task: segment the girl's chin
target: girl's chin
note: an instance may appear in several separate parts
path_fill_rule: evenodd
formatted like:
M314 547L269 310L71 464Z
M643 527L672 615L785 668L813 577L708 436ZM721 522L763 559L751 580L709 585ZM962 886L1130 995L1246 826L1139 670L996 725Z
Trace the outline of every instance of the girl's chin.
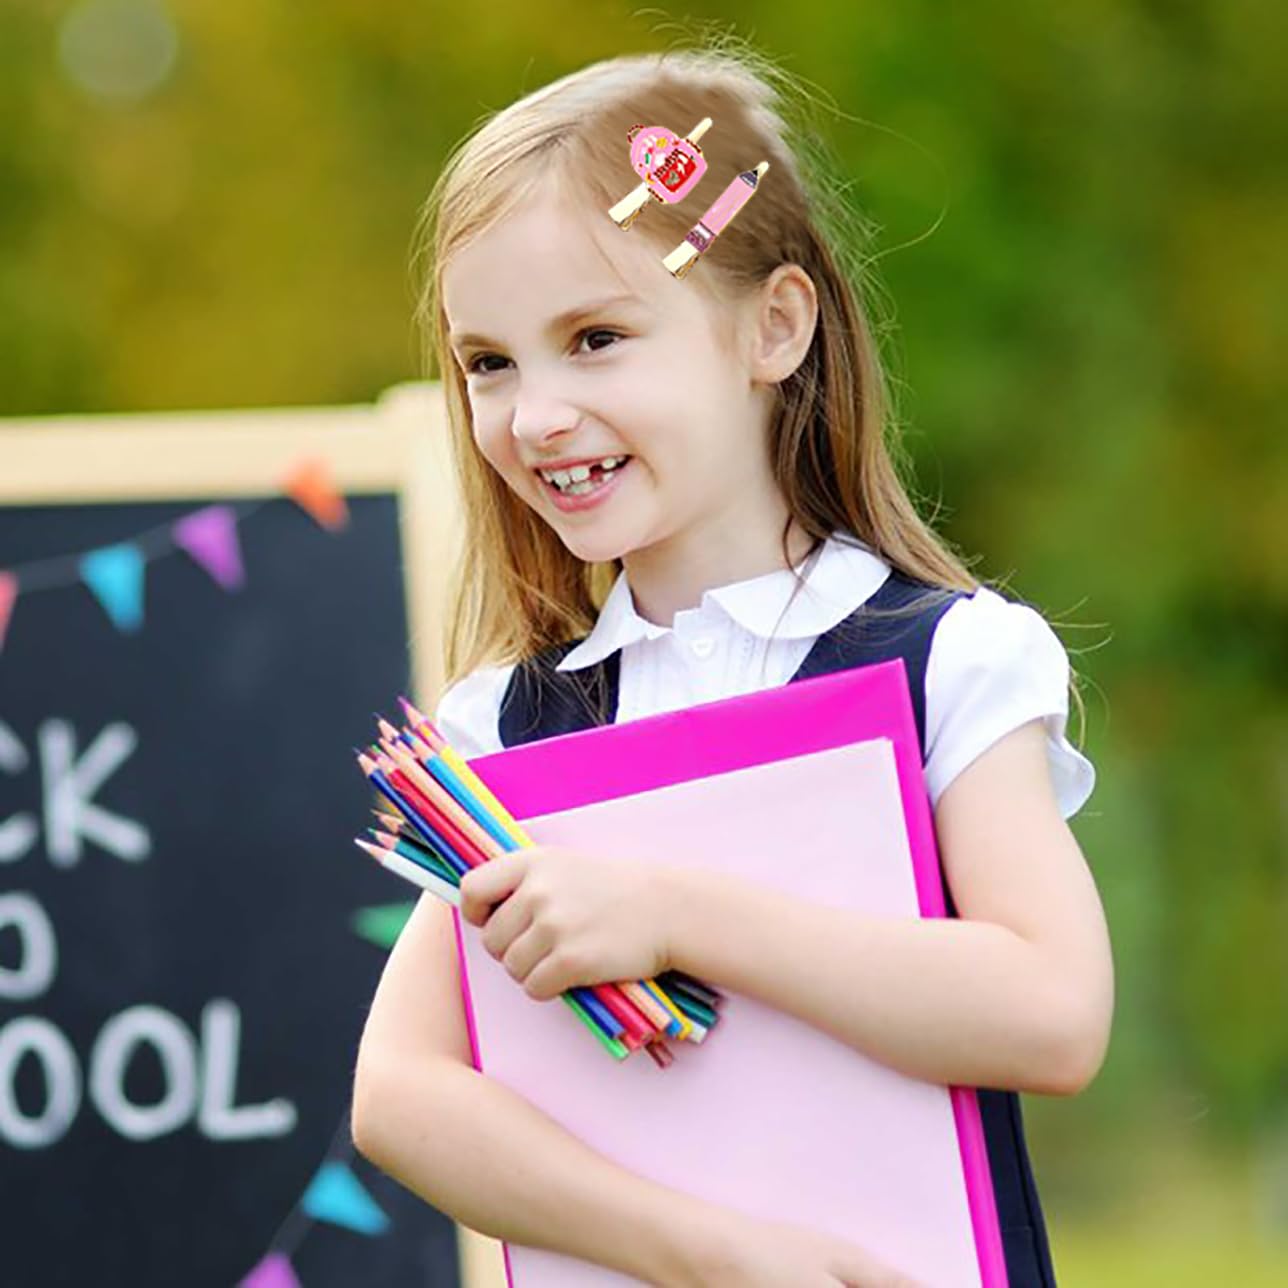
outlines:
M636 548L636 544L625 538L608 534L593 537L588 534L564 532L559 534L566 548L578 558L587 563L605 563L621 558Z

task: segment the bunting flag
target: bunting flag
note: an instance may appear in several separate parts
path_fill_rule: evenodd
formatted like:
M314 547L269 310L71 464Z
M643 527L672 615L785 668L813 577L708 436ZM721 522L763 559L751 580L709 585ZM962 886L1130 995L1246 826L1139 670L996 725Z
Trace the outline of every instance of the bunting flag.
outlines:
M279 1253L272 1253L267 1256L246 1276L239 1283L237 1288L302 1288L288 1257Z
M405 926L415 906L414 901L359 909L353 916L351 924L356 934L381 948L391 949Z
M235 513L229 505L215 505L192 513L174 524L172 531L175 541L224 589L230 591L239 589L246 583L237 531Z
M4 642L9 623L18 591L18 579L14 574L4 571L0 571L0 650L3 650Z
M83 557L80 564L82 577L118 629L124 632L135 632L141 628L143 620L143 554L135 544L126 542L93 551Z
M390 1226L389 1219L345 1163L332 1161L323 1164L300 1201L301 1210L315 1221L324 1222L367 1235L383 1234Z
M333 531L348 525L348 511L344 498L335 488L329 470L323 461L314 459L303 462L286 480L286 492L321 525Z
M82 553L41 559L0 571L0 653L4 647L19 595L81 582L88 586L113 624L124 633L138 632L143 626L146 564L181 548L225 591L240 590L247 582L237 525L266 503L258 502L235 507L226 503L210 505L123 542ZM334 533L348 526L349 512L345 498L337 489L326 460L308 457L291 470L281 484L284 492L322 527Z
M181 548L225 591L241 590L247 582L237 525L265 503L238 506L213 504L129 540L81 553L43 559L0 571L0 652L4 646L19 595L83 582L95 596L113 625L125 634L139 631L144 623L145 568L149 562ZM324 1224L369 1237L386 1234L393 1222L351 1168L350 1114L345 1112L329 1153L260 1262L238 1283L238 1288L303 1288L292 1264L293 1249L307 1233L298 1222ZM335 487L325 461L309 460L296 467L283 483L283 491L324 528L334 532L346 527L350 516L345 498ZM351 920L354 932L380 948L392 948L415 905L410 902L358 909ZM286 1245L281 1238L288 1225L294 1232ZM333 1156L342 1141L345 1158Z

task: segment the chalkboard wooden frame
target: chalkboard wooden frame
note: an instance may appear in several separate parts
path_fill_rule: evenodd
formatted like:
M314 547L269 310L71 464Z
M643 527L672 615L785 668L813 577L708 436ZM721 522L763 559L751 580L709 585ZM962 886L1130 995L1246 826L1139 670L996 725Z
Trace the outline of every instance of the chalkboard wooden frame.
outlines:
M0 505L195 499L280 495L283 476L305 456L326 460L338 488L349 495L395 493L399 496L411 651L418 697L432 706L443 679L441 615L449 559L442 557L455 540L459 512L447 449L445 411L439 384L424 382L394 386L371 405L60 416L0 420Z
M391 387L372 404L49 416L0 420L0 506L203 499L281 495L283 478L303 457L324 460L338 489L348 495L397 494L410 651L416 701L432 711L444 679L442 618L447 576L455 553L460 510L448 448L444 399L438 382L414 382ZM457 1225L462 1288L497 1288L506 1282L500 1243Z

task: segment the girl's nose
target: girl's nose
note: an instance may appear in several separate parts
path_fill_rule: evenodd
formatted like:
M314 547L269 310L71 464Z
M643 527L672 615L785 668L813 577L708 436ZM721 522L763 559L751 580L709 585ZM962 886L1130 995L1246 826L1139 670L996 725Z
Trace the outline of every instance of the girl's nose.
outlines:
M576 428L580 416L574 407L558 397L534 391L528 394L520 394L514 408L511 429L514 439L528 444L530 448L538 448L544 443Z

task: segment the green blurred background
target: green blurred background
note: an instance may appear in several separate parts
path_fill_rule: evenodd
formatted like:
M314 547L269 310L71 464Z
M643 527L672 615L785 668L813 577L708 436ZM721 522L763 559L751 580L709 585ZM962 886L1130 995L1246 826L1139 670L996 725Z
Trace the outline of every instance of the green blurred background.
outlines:
M948 537L1055 621L1086 684L1086 749L1098 768L1098 789L1073 825L1103 892L1115 942L1119 996L1113 1044L1102 1076L1076 1101L1028 1101L1032 1141L1062 1281L1097 1285L1288 1283L1288 718L1288 428L1284 424L1288 94L1277 4L1084 0L1072 5L816 0L638 8L605 0L498 0L477 10L402 0L223 3L212 0L6 0L0 8L0 415L369 402L388 386L423 375L412 320L411 238L417 212L448 150L480 115L594 59L682 42L710 20L754 44L840 104L826 138L870 227L880 315L920 488Z

